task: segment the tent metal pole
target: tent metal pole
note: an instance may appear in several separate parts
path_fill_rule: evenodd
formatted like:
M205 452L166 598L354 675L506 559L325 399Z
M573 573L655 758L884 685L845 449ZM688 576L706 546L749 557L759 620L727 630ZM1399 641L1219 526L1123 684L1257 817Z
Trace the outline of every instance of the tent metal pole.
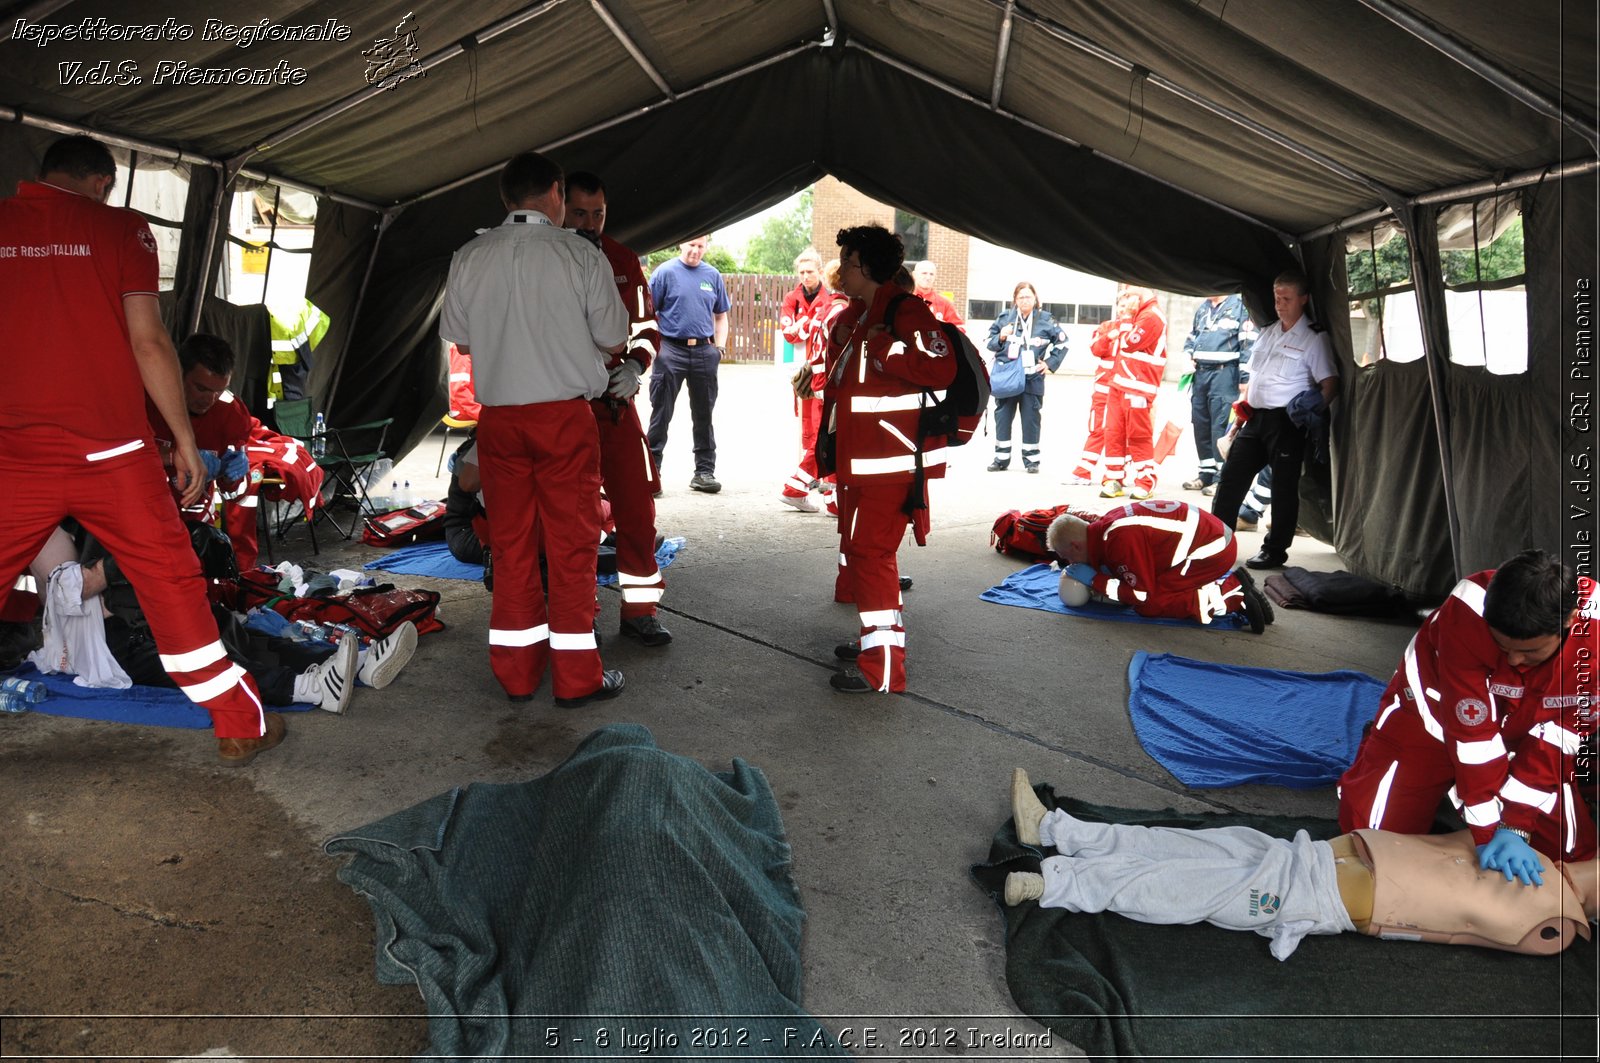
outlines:
M798 45L703 83L679 94L672 100L659 100L623 113L532 149L539 152L547 152L606 129L644 115L786 60L796 55L821 47L821 42L814 41ZM505 164L501 161L445 184L412 197L396 205L401 208L453 191L499 171Z
M990 99L990 110L998 110L1004 82L1015 13L1015 0L1006 0L997 43Z
M1600 133L1595 126L1517 78L1467 44L1450 35L1401 4L1388 0L1359 0L1363 5L1469 70L1531 109L1561 123L1587 140L1593 150L1600 151Z
M1131 165L1126 161L1085 146L1069 137L1002 108L990 108L987 102L920 69L854 40L846 41L846 47L857 49L882 62L938 89L1016 123L1042 135L1087 152L1095 157L1114 164L1146 179L1178 192L1191 199L1271 232L1291 248L1296 242L1295 238L1262 220L1177 185L1172 182Z
M400 82L396 74L380 82L346 96L302 120L261 139L241 152L239 158L244 159L282 145L286 141L347 112L383 96ZM416 62L424 73L540 16L567 0L543 0L543 2L521 10Z
M224 163L220 160L175 149L171 147L107 132L78 124L48 118L0 105L0 120L71 135L87 135L105 144L172 161L220 168ZM258 170L245 168L238 171L239 175L250 180L268 182L289 190L301 192L375 212L381 212L384 208L371 202L280 177Z
M828 26L829 37L837 41L839 34L839 24L834 0L822 0L825 16Z
M383 236L402 208L392 208L379 216L378 233L368 260L356 300L351 312L350 330L347 336L353 336L368 289ZM331 422L337 389L348 355L348 338L344 349L340 353L340 357L326 391L323 404L327 416Z
M1421 194L1408 200L1407 204L1422 205L1434 205L1468 200L1500 192L1510 191L1550 180L1558 180L1592 173L1600 169L1600 158L1526 171L1503 180L1486 179ZM1303 234L1301 239L1309 241L1374 222L1394 213L1390 207L1384 206L1364 211Z
M623 28L601 0L590 0L591 7L638 65L669 101L677 98L674 91L657 69L650 61L632 38Z
M227 164L220 164L218 168L218 184L213 200L202 253L201 268L197 275L197 289L188 322L188 332L192 334L198 330L205 300L210 292L214 283L213 271L216 259L222 216L231 195L231 188L239 172L237 168Z
M1148 72L1131 61L1046 17L1021 8L1016 15L1055 38L1101 60L1130 72L1138 71L1148 83L1164 90L1212 114L1249 131L1317 165L1350 181L1364 185L1387 197L1393 192L1376 180L1352 169L1323 153L1290 138L1225 106L1153 72ZM987 0L993 6L1009 6L1011 0Z

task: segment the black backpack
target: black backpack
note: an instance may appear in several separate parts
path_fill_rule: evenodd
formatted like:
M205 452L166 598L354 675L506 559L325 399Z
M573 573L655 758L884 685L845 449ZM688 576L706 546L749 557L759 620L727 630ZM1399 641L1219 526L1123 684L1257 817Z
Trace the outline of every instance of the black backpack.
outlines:
M971 439L986 412L991 396L989 373L984 361L972 342L960 327L950 322L939 322L956 358L956 372L954 380L942 398L936 398L933 389L924 389L924 405L920 415L919 435L922 439L943 435L947 446L962 446ZM890 297L883 316L886 323L893 321L896 308L902 300L916 297L908 292Z

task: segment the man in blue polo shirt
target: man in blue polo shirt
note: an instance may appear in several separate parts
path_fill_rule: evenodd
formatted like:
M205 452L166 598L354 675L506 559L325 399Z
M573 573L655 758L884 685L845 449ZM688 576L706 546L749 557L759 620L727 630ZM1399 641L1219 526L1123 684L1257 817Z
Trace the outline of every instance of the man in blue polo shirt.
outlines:
M679 257L659 265L651 279L650 286L661 336L661 348L653 364L649 390L652 407L647 441L659 470L681 385L688 383L692 421L695 473L688 486L697 491L716 493L722 485L714 478L716 453L712 416L718 389L717 373L728 331L730 302L719 270L702 261L710 236L700 236L683 243Z

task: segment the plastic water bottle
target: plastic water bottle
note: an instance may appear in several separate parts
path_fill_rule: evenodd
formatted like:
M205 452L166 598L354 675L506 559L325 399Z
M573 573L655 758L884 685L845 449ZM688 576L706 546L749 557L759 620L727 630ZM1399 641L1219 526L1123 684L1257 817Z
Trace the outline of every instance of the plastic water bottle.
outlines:
M403 486L401 499L397 504L397 508L403 507L408 508L414 505L417 500L414 496L412 486L409 480L406 480Z
M7 690L0 692L0 714L22 715L31 711L32 703L27 700L25 696L15 691Z
M406 504L401 501L400 489L398 480L391 480L391 487L385 510L389 510L401 508Z
M17 677L10 677L0 682L0 693L14 696L29 704L36 704L44 701L48 696L48 689L42 682L32 681Z
M314 457L320 458L326 455L326 421L323 413L319 412L315 415L312 444L312 452Z

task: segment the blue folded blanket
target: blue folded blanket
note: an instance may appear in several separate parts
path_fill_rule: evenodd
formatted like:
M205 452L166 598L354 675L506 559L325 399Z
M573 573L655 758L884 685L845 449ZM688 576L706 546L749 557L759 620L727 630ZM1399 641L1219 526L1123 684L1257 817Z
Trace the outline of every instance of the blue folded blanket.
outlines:
M990 603L1042 610L1076 617L1171 626L1207 627L1233 631L1245 627L1247 623L1243 615L1236 613L1213 619L1207 626L1190 619L1150 618L1141 616L1128 607L1092 601L1081 607L1070 607L1060 599L1059 586L1061 570L1048 563L1042 563L1014 572L998 585L980 593L980 599Z
M1189 788L1222 788L1254 782L1303 789L1332 785L1354 760L1363 725L1373 717L1385 684L1363 673L1348 671L1313 674L1225 665L1168 655L1137 652L1129 665L1129 707L1135 734L1146 752Z
M434 578L475 581L481 581L483 577L483 566L461 562L450 554L447 543L439 541L420 543L398 548L363 566L366 570L381 570L399 574L421 575ZM667 568L685 541L681 538L672 538L663 541L656 554L658 568ZM597 577L597 585L608 586L617 582L615 574L602 574Z
M44 684L50 693L46 700L32 706L33 711L45 714L139 725L200 729L208 729L213 725L209 713L176 689L137 685L124 689L91 688L75 686L72 676L40 673L32 664L25 664L13 675ZM270 711L309 711L313 705L272 706Z

